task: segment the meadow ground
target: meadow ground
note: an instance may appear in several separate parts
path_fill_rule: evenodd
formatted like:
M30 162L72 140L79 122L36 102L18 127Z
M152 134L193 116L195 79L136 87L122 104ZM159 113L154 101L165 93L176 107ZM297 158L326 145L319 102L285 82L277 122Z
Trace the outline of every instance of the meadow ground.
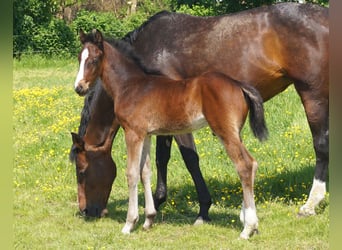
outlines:
M71 143L70 131L77 131L83 99L73 91L73 84L77 71L77 60L62 60L33 57L15 61L13 65L14 141L13 191L14 195L14 248L19 249L214 249L328 249L329 217L329 194L317 210L317 216L299 219L295 216L299 208L306 200L311 187L315 162L311 136L302 106L295 90L291 87L265 104L266 120L270 134L269 140L264 143L258 142L251 133L247 122L242 135L244 143L259 163L255 187L255 196L259 221L259 234L246 241L238 239L242 226L238 218L241 205L242 192L239 180L235 170L220 144L208 128L197 131L194 135L200 159L201 169L213 199L213 204L210 210L211 223L200 226L192 226L199 208L194 186L181 158L177 146L173 143L168 175L168 199L159 212L154 227L149 231L142 231L143 215L143 189L139 185L139 198L140 220L135 231L129 236L122 235L121 231L126 217L127 201L127 185L125 175L126 154L122 131L116 137L112 153L118 167L118 175L113 186L108 205L109 215L101 219L83 219L78 213L76 181L74 165L69 162L68 156ZM153 138L151 154L153 163L155 150L155 141ZM153 165L153 188L155 188L155 163Z

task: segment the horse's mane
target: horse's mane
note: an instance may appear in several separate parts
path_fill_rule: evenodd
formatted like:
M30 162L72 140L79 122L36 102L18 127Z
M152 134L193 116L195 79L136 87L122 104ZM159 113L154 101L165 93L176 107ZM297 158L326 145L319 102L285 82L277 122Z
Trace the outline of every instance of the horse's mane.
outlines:
M148 74L159 75L164 75L160 72L161 71L156 69L150 68L146 66L142 59L138 56L133 47L131 44L123 40L119 40L112 38L106 38L105 41L106 41L113 47L118 50L122 53L128 58L129 58L134 61L134 63L138 65L144 72Z
M143 24L134 30L126 34L122 39L124 41L130 43L128 44L133 44L140 32L142 32L144 28L152 22L153 22L158 19L165 16L168 16L173 13L164 10L157 13L144 22Z
M84 100L84 104L83 108L81 112L81 117L80 124L78 128L78 135L83 138L86 132L87 126L91 118L92 111L94 107L93 103L94 104L98 97L100 92L101 84L100 82L96 82L95 86L89 90L88 94L85 96ZM76 157L77 153L77 149L75 145L72 145L72 146L69 153L69 158L71 162L75 162Z

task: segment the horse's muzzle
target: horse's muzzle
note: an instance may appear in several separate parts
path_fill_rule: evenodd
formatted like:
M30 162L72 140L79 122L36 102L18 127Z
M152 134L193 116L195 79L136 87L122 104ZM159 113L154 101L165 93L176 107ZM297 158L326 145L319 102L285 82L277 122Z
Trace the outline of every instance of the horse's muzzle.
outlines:
M100 218L106 216L108 214L108 210L106 208L102 209L96 206L92 207L85 208L85 209L80 211L83 216L89 217L93 217Z

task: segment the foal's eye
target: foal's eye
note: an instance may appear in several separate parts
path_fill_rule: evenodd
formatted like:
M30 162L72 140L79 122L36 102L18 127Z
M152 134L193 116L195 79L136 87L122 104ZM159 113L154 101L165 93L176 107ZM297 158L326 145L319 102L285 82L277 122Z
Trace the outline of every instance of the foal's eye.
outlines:
M97 64L98 62L98 58L97 57L93 59L91 63L93 64Z

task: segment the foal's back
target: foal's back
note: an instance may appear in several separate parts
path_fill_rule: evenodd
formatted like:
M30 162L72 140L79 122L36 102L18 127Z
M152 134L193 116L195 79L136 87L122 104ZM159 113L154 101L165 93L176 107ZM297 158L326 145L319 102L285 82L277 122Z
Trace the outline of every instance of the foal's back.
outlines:
M189 132L203 127L209 124L211 128L218 127L227 130L227 126L236 128L235 132L240 129L244 123L248 112L248 105L241 88L240 84L222 73L214 72L209 72L200 76L179 81L175 81L168 79L164 81L153 79L144 84L145 90L145 98L140 96L144 102L135 115L137 118L142 112L145 122L139 120L140 124L148 124L148 133L155 134L175 134Z

